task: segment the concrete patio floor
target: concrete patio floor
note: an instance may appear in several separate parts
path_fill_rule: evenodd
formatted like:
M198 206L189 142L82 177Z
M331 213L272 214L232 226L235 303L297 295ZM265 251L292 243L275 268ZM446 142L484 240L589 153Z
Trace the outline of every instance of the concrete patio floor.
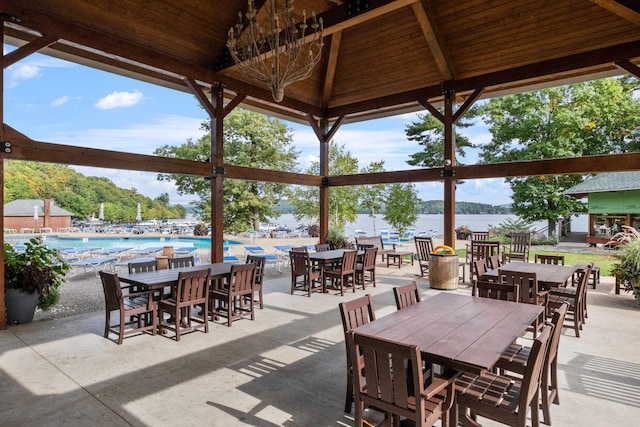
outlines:
M239 320L230 328L220 323L210 323L210 333L195 332L183 336L181 343L164 336L139 335L127 338L121 347L102 337L104 315L102 311L53 320L14 326L0 332L0 426L112 425L159 426L189 425L234 426L341 426L353 424L353 416L343 412L346 382L345 350L338 303L365 294L362 289L341 297L335 294L289 295L289 270L280 273L269 268L265 290L265 309L256 311L256 321ZM597 290L588 289L589 317L581 338L576 338L571 329L564 329L559 352L560 405L552 408L553 426L636 426L640 415L640 327L640 309L630 294L614 295L612 278L604 277ZM376 313L380 317L395 310L392 287L417 279L424 299L441 291L429 289L427 280L418 277L418 266L405 265L402 269L389 269L378 263L378 287L368 287L366 292L373 295ZM94 277L73 285L100 286ZM462 284L455 292L470 294L470 288ZM497 425L488 421L482 425Z

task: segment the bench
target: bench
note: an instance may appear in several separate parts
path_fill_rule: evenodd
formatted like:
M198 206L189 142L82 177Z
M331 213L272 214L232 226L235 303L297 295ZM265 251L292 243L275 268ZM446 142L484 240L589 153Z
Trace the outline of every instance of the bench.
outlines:
M396 246L395 244L392 244L392 248L386 247L385 249L382 237L378 235L379 236L361 236L355 238L357 248L360 249L366 247L374 247L378 249L378 254L381 256L383 263L385 259L385 255L395 252Z

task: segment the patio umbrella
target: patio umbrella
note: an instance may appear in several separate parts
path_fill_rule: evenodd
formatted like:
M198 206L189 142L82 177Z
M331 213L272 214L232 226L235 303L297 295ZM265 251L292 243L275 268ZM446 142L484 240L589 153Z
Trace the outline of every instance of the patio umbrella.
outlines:
M137 205L137 208L136 221L140 222L142 220L141 213L141 207L139 202Z
M99 215L99 220L102 221L104 220L104 203L102 203L100 204Z

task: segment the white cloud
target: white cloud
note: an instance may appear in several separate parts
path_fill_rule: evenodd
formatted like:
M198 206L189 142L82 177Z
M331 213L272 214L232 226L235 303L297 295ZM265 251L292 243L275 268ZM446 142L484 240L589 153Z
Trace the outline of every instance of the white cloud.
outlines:
M132 92L114 92L100 99L95 105L96 108L101 109L111 109L123 107L130 107L137 104L143 100L144 96L140 91L136 90Z
M51 104L52 107L58 107L63 105L69 102L69 98L66 94L65 96L62 96L54 100Z

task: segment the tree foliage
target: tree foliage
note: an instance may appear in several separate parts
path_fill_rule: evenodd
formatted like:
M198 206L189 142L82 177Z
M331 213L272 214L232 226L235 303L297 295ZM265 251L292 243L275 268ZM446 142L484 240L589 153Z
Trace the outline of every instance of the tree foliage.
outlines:
M284 171L295 171L298 154L292 146L292 139L289 128L280 120L257 113L235 108L224 120L225 164L239 165L248 167ZM244 231L251 228L258 229L260 222L279 215L274 207L285 191L284 184L229 179L224 179L224 226L227 231ZM194 194L199 196L199 200L194 204L196 212L203 221L210 221L211 217L210 207L211 197L210 182L201 177L170 174L161 174L158 178L175 181L179 194ZM178 146L164 146L157 149L154 154L167 157L206 161L211 155L210 122L204 122L202 127L207 133L197 141L188 140L185 144Z
M384 200L386 196L386 186L383 184L374 184L372 185L360 186L359 190L360 194L360 208L364 210L373 221L373 225L374 235L376 230L375 223L375 214L381 212L384 204ZM384 165L384 160L372 163L360 171L362 173L367 173L382 172L385 170Z
M484 120L490 127L493 141L482 147L481 159L488 163L511 161L574 157L632 151L637 151L640 145L637 135L640 128L640 102L637 98L637 82L628 78L611 78L493 99L478 109ZM528 221L548 220L550 234L558 217L586 211L586 206L579 201L564 195L564 191L582 181L582 176L561 175L507 178L513 192L513 212Z
M347 222L354 222L358 213L359 187L355 186L346 186L342 187L330 187L329 192L329 226L343 233ZM291 190L289 200L295 209L293 215L297 221L308 220L309 224L319 221L319 188L297 187ZM354 174L358 172L358 160L343 146L330 141L329 146L329 175L337 175ZM314 161L306 173L319 176L320 170L320 161Z
M424 148L422 151L410 155L410 160L407 161L408 165L426 167L440 167L444 165L444 124L430 114L426 114L417 116L422 120L419 122L414 122L406 127L405 132L409 141L414 141ZM466 148L474 147L468 138L456 132L456 159L459 164L459 159L464 158L466 153ZM469 122L461 121L456 125L463 128L471 126Z
M123 189L118 187L108 178L86 176L67 166L62 165L13 160L7 160L5 164L5 181L4 204L19 199L40 199L51 198L56 205L73 213L74 218L84 219L98 216L100 204L104 202L104 221L118 223L135 221L138 202L141 206L143 218L154 219L185 218L186 210L182 205L170 206L168 194L164 194L153 200L140 194L134 189Z
M418 198L416 188L411 184L394 184L389 187L386 202L386 209L384 215L384 219L395 229L399 231L400 235L403 235L407 228L414 224L418 218L417 211Z

